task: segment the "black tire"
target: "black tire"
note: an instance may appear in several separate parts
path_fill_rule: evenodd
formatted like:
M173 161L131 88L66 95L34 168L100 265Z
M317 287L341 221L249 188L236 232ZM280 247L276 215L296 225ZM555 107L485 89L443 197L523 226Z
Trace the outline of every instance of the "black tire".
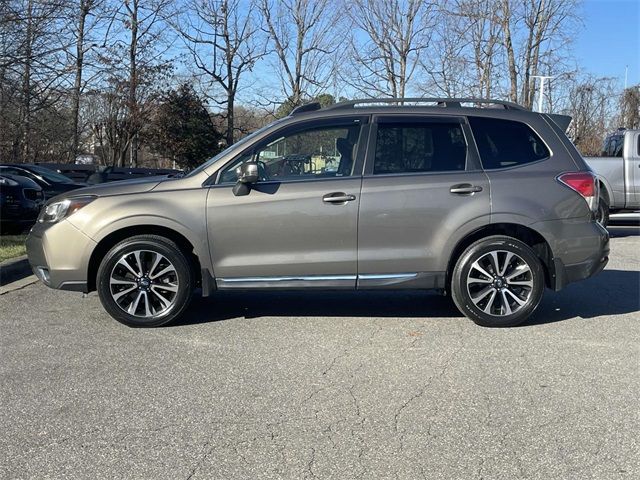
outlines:
M452 274L451 285L452 298L458 309L477 324L486 327L506 327L519 325L528 319L540 303L544 292L545 284L544 271L539 258L528 245L514 238L505 236L490 236L477 241L469 246L458 259ZM501 275L491 270L492 252L498 252L498 262L506 263ZM481 268L487 260L489 264L483 270L491 276L488 277L480 273L474 265L476 261ZM524 272L507 281L507 277L511 276L520 271ZM479 279L468 286L467 281ZM516 297L523 303L521 306L515 299ZM532 286L519 286L526 283ZM473 277L469 277L473 268Z
M608 226L610 213L609 206L608 202L606 198L601 197L599 201L598 208L596 215L596 221L606 228Z
M106 311L116 320L131 327L156 327L168 324L181 315L189 305L195 284L193 271L188 259L175 242L164 237L153 235L138 235L119 242L104 257L99 267L97 275L97 289L100 300ZM133 309L134 314L129 313L114 297L126 289L136 281L136 286L130 295L140 297L139 290L146 290L142 298L145 302L139 306L140 298ZM143 270L143 277L134 277L131 270L127 277L125 286L111 285L112 276L119 275L114 272L127 272L121 261L124 257L126 263L132 262L135 272ZM164 258L155 270L168 270L170 271L153 286L154 280L148 280L154 272L152 261L159 257ZM165 301L170 296L170 306L165 306L159 299L154 288L159 289ZM141 268L137 268L135 252L139 252ZM135 315L143 306L149 314ZM143 286L139 281L145 277L149 282ZM169 287L176 290L169 291ZM114 290L121 287L120 291Z

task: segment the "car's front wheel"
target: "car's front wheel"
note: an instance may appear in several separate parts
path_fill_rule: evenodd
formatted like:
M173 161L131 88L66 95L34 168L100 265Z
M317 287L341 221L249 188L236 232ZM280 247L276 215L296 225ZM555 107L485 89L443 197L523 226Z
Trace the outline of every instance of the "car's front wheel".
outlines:
M97 288L100 300L107 312L118 321L127 325L137 327L154 327L167 324L182 314L189 304L194 284L193 274L188 259L174 242L164 237L153 235L138 235L122 241L109 250L99 266L97 277Z
M540 303L545 287L544 272L539 258L528 245L514 238L505 236L491 236L480 240L469 246L458 259L454 269L451 281L451 288L453 300L460 311L479 325L490 327L501 327L514 326L522 323L530 316Z

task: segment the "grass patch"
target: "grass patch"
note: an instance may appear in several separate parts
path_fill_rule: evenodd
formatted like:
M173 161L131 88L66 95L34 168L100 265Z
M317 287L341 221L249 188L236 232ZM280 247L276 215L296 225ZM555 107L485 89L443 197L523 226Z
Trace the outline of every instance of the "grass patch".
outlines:
M0 262L12 258L24 255L26 254L26 250L25 243L26 235L2 235L0 238Z

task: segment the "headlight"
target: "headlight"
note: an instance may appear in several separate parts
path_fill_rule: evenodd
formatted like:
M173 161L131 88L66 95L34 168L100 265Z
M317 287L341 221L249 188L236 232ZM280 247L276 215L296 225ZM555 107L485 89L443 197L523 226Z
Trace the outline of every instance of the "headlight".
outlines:
M44 207L39 216L38 221L44 223L56 223L72 214L90 203L98 197L92 196L84 196L82 197L76 197L63 200L48 204Z

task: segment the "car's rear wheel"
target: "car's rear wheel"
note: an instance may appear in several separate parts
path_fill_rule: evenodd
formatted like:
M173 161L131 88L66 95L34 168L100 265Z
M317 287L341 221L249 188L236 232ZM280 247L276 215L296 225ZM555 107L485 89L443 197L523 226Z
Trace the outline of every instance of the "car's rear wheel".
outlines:
M606 199L601 197L598 204L598 209L596 213L596 221L606 228L609 222L609 216L610 212L609 209L609 205Z
M116 245L107 253L99 267L97 277L97 288L100 299L104 307L111 316L120 322L133 327L154 327L164 325L172 321L182 314L189 304L194 284L193 274L188 259L174 242L164 237L152 235L138 235L122 241Z
M458 259L453 272L451 286L453 300L460 311L479 325L490 327L501 327L514 326L522 323L530 316L540 303L545 287L544 272L539 258L528 245L512 237L500 236L491 236L480 240L469 246Z

